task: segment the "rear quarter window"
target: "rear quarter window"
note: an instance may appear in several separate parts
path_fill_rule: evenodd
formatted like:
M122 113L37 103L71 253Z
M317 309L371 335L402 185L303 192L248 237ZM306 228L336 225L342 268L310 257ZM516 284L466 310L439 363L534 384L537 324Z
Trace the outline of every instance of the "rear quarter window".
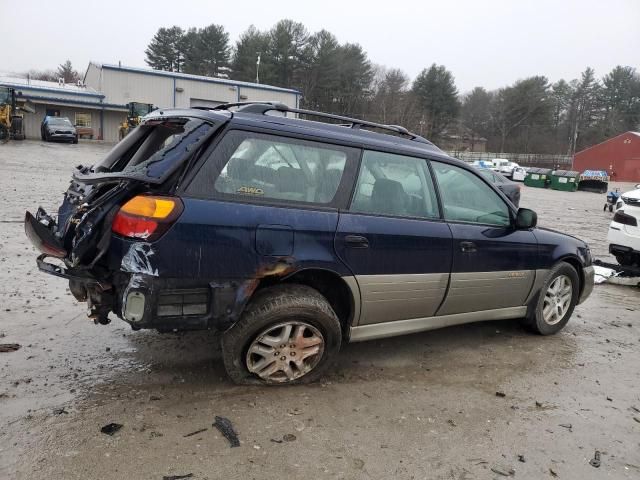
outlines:
M355 162L359 153L359 149L259 133L231 130L224 137L199 171L187 189L187 193L199 196L258 201L312 204L328 206L334 204L347 167Z

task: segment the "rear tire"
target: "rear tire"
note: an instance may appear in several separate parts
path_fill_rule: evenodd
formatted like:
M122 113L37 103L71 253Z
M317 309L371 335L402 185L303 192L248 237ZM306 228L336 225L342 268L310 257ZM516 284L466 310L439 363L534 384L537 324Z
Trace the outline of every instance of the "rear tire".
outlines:
M323 375L335 359L341 346L342 330L337 316L325 298L317 291L307 286L292 284L282 284L259 291L246 308L240 320L222 335L222 350L224 365L229 377L237 384L287 385L314 382Z
M574 267L565 262L559 262L549 272L534 304L530 305L528 314L522 323L530 330L541 335L551 335L561 331L569 321L579 297L580 285L579 277Z

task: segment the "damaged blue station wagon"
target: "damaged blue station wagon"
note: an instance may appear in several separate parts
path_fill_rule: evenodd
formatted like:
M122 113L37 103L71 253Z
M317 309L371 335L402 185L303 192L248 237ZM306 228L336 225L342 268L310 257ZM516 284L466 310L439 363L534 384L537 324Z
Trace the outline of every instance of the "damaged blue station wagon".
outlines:
M234 382L291 383L311 381L321 376L344 342L368 340L484 320L521 319L532 330L544 335L558 332L567 323L576 304L587 298L593 288L593 266L588 245L573 237L536 227L536 214L529 209L519 209L471 167L444 154L430 142L404 129L265 102L223 105L212 109L158 110L150 114L96 166L79 166L55 218L39 208L35 216L27 211L24 229L41 254L37 260L40 270L69 280L71 293L80 301L86 301L96 323L107 324L111 311L136 329L151 328L163 331L214 329L221 331L224 365Z

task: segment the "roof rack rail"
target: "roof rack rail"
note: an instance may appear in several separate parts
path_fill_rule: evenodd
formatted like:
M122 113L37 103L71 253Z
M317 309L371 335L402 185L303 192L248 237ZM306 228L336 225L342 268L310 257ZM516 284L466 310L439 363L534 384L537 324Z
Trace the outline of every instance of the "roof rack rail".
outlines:
M340 115L297 108L290 107L280 102L274 101L270 101L252 102L248 101L222 104L212 108L211 110L227 110L234 107L239 107L238 110L244 113L265 114L269 111L287 112L324 118L345 122L342 126L357 129L364 127L368 127L391 131L398 134L407 136L412 140L416 140L421 142L430 143L429 141L401 126L383 124L362 120Z

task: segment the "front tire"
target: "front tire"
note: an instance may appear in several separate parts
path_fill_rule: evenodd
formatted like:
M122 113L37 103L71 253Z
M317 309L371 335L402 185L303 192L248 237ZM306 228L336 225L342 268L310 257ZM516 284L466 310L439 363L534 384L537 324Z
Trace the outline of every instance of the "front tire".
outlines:
M561 331L569 321L579 297L580 283L579 277L574 267L565 262L559 262L550 270L544 283L538 295L536 303L530 306L530 310L524 322L525 326L532 331L541 335L551 335Z
M315 381L323 375L337 355L341 346L342 330L337 316L325 298L315 290L305 285L282 284L259 291L249 304L240 320L222 335L222 351L225 368L230 378L237 384L260 384L277 385L307 383Z

